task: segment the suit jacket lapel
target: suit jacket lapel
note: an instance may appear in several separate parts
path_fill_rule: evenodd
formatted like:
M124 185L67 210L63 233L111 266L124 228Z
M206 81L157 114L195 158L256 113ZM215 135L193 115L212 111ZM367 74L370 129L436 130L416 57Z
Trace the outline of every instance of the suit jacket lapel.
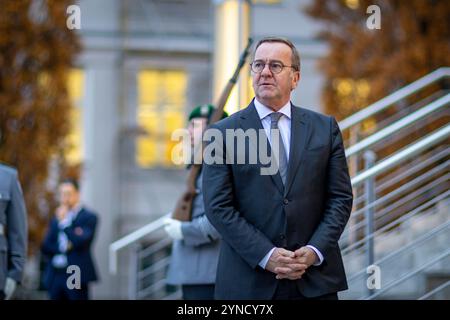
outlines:
M291 187L295 177L298 170L298 166L303 159L304 151L305 150L307 141L309 141L310 129L310 125L306 114L302 112L301 108L291 105L291 127L290 154L289 160L287 177L286 182L284 193L285 197L287 195Z
M85 211L84 213L84 209L82 206L79 211L75 217L75 219L73 219L72 224L72 225L76 224L82 215L84 215Z
M264 133L263 137L259 137L259 130L263 130L265 132L258 114L254 105L253 100L246 109L242 113L240 117L240 124L241 128L245 131L249 129L257 129L258 143L260 138L264 138L268 146L267 149L269 154L267 155L270 156L271 152L270 144L266 135ZM284 192L284 188L279 171L274 175L270 175L270 177L277 188L282 195ZM258 161L257 160L257 164L260 168L263 165L260 163L258 146L250 144L248 152L256 152Z

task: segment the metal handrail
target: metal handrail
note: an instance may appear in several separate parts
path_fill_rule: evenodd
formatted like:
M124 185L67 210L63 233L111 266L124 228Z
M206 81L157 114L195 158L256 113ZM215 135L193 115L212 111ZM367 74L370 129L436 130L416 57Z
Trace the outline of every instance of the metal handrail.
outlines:
M138 272L138 278L141 279L147 277L152 274L156 272L164 269L169 265L170 261L170 256L166 256L166 257L159 259L158 261L143 269Z
M450 254L450 249L449 249L442 254L428 262L415 269L415 270L405 275L394 281L393 281L382 289L379 290L375 293L367 297L361 298L360 300L362 299L369 300L374 298L378 296L382 293L392 288L402 282L410 278L415 275L434 264L443 259L448 257Z
M166 279L161 279L154 283L150 286L144 289L138 291L138 298L140 299L146 297L150 294L155 292L159 289L162 289L166 284Z
M444 223L439 225L428 231L423 235L411 242L397 250L390 253L374 262L375 265L379 265L387 260L404 253L411 249L415 249L416 247L429 240L437 234L446 229L450 226L450 220ZM366 270L364 267L362 270L358 271L349 277L348 278L349 283L362 276L366 276Z
M162 239L143 249L139 252L139 257L140 259L144 259L161 250L164 248L169 247L172 243L172 238L168 237L166 237Z
M411 195L411 193L409 196L403 197L399 200L390 205L386 208L379 212L374 217L374 221L378 221L384 217L385 217L388 212L394 208L401 206L409 199L405 199ZM356 231L361 229L365 226L367 222L365 220L361 221L360 221L355 224L350 226L345 229L343 235L342 233L342 238L345 238L349 233L356 232ZM428 185L423 188L420 189L420 193L414 195L414 197L421 194L426 193L424 192L431 190L427 187L436 183L439 184L443 182L441 181L434 180ZM447 179L446 180L448 179L449 175L447 175ZM397 216L402 216L401 214ZM438 180L440 179L439 177Z
M342 254L343 256L347 254L353 250L350 249L356 248L364 243L368 240L374 238L378 234L387 230L397 224L402 223L418 213L422 210L429 207L438 202L444 199L450 195L450 189L444 193L439 195L418 207L406 214L394 220L388 224L359 240L342 250Z
M368 249L363 245L369 241L376 236L381 237L386 234L388 234L394 230L389 231L390 228L393 228L397 225L407 222L414 217L419 214L422 216L429 214L424 210L432 209L430 208L439 202L447 199L450 195L450 191L445 191L447 192L442 193L416 208L403 215L398 217L392 221L387 224L376 230L371 234L367 236L367 235L353 243L347 244L347 247L341 244L342 250L342 256L346 256L352 253L357 252L362 253Z
M371 234L367 235L353 243L342 249L342 254L343 256L348 254L354 250L366 250L362 245L376 236L379 236L386 232L390 232L388 230L395 227L395 226L408 221L416 215L422 213L441 201L446 200L450 195L450 190L449 190L436 196L430 200L424 203L405 214L396 218L385 225L376 230Z
M424 159L414 159L419 161L411 165L407 169L400 173L390 174L382 178L378 181L377 179L376 194L377 194L389 187L395 182L401 181L403 179L410 176L437 161L450 155L450 148L435 148L438 149L443 149L437 152L433 152L435 151L423 155ZM361 203L366 201L364 195L356 197L353 202L353 207L357 207ZM351 214L354 216L356 212Z
M373 218L377 221L379 221L389 214L390 210L394 210L408 204L409 201L421 204L424 199L419 197L427 191L429 191L436 187L443 185L449 180L449 174L445 175L447 176L437 178L424 187L416 190L409 194L396 201L391 205L388 206L377 212L377 215ZM434 192L435 195L438 192ZM393 213L396 211L390 211ZM400 216L403 214L399 214ZM442 194L443 192L439 193Z
M365 149L387 137L401 129L410 125L422 119L437 110L448 105L450 102L450 94L446 95L401 119L374 134L373 134L352 146L346 150L346 156L347 158Z
M382 204L394 196L401 194L405 191L410 187L427 180L429 178L438 173L441 169L446 167L450 165L450 160L449 160L436 167L424 173L410 181L398 188L386 194L374 201L368 204L361 208L356 210L351 214L351 218L354 218L364 213L365 210L369 209ZM444 176L448 178L448 174Z
M414 159L410 162L408 167L403 167L403 170L399 173L395 173L389 174L377 180L377 192L385 189L391 186L393 181L398 181L410 176L418 172L432 164L439 161L443 158L449 157L450 153L450 147L443 145L435 148L429 152L421 155L421 156Z
M380 100L370 105L358 112L340 122L338 127L343 131L368 118L382 111L393 104L415 93L419 90L443 78L450 76L450 67L444 67L436 70L400 89Z
M169 217L171 214L167 214L162 217L146 225L127 235L112 243L109 247L109 270L111 274L117 274L117 253L118 251L147 236L151 233L163 227L165 218Z
M424 295L417 299L418 300L424 300L428 298L438 292L444 289L449 286L450 286L450 280L447 281L441 285L430 291Z
M363 214L365 210L373 208L380 205L384 203L393 197L400 195L406 192L411 186L415 186L416 183L420 183L435 175L435 174L440 172L438 170L449 166L450 160L442 165L440 165L412 180L393 191L392 191L376 200L353 212L350 218L353 219ZM429 188L430 189L449 179L450 175L448 173L442 177L437 178L437 180L433 180L429 183L424 186L417 189L411 194L406 195L402 198L411 198L411 195L416 196L420 195ZM391 206L394 204L399 204L399 199L385 207L376 213L378 217L383 215L378 212L382 212L396 207L399 205ZM435 168L439 168L436 171Z
M440 89L426 97L416 102L408 104L406 108L401 107L395 110L396 112L392 114L383 114L383 118L377 120L376 128L383 128L396 121L406 116L412 112L412 110L417 110L430 103L445 95L446 93L450 93L450 88L445 90L445 89ZM366 132L368 133L371 131L369 130Z
M359 174L351 179L352 186L354 187L358 185L368 179L375 176L408 159L414 156L425 149L430 147L441 141L446 138L450 135L450 125L447 125L435 131L429 135L415 143L404 149L387 158L379 163L368 169L363 171Z

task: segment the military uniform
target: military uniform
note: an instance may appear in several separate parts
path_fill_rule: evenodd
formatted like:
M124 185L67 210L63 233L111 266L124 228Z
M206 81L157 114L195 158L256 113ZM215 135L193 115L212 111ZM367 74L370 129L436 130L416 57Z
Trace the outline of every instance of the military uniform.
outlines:
M0 164L0 299L4 298L4 290L7 277L11 278L20 284L26 259L27 243L27 215L21 187L18 179L18 175L15 169Z

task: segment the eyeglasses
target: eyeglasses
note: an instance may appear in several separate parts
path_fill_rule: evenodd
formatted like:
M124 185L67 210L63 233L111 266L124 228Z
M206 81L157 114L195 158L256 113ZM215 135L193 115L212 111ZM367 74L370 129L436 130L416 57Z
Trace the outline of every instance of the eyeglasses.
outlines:
M288 67L296 69L296 67L294 66L287 66L282 63L283 62L277 61L271 61L267 64L269 65L269 69L273 74L277 74L281 72L285 67ZM263 71L266 65L265 61L260 60L256 60L251 63L250 62L251 70L256 73L259 73Z

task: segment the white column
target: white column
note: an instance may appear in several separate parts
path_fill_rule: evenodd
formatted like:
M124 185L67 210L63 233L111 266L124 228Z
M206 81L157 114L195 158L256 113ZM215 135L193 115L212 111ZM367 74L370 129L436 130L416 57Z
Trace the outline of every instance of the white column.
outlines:
M119 167L118 148L120 81L120 71L117 54L111 52L107 53L103 52L98 54L91 52L86 54L85 65L85 75L84 130L85 161L84 159L81 183L82 202L97 212L99 216L99 221L93 251L94 258L100 278L99 282L93 286L93 298L117 298L117 289L115 281L108 271L108 248L110 243L115 240L116 231L115 224L120 206L118 188Z
M214 46L214 75L213 102L217 101L223 89L232 75L238 63L240 55L245 48L250 34L250 4L248 0L214 0L215 8L215 23ZM247 62L239 75L239 81L236 85L229 98L225 108L228 112L232 113L242 108L247 106L250 96L248 88L249 74L249 66Z

